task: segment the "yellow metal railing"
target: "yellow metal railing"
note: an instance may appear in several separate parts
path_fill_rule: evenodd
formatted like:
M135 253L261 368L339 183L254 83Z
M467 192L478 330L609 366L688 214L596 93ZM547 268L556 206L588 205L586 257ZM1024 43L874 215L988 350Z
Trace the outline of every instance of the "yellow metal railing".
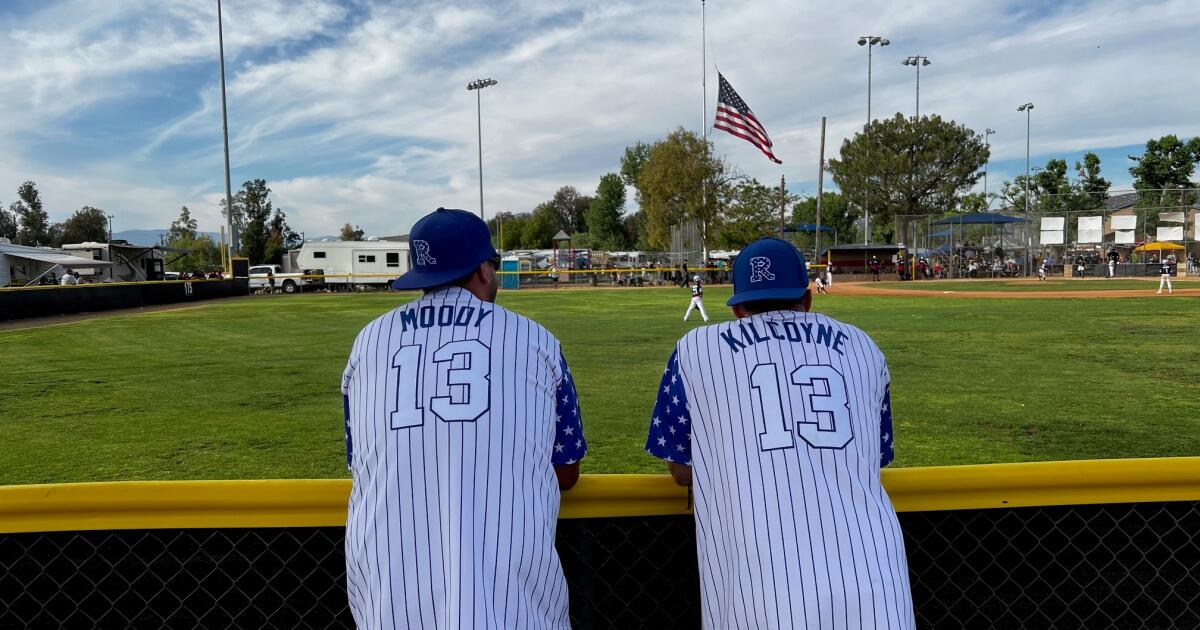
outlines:
M0 487L0 533L132 529L290 527L336 526L344 524L350 480L321 480L141 481L9 486ZM892 469L883 471L883 483L899 512L1200 500L1200 457L1072 461ZM665 475L584 475L575 488L563 494L560 518L592 518L689 514L687 491Z

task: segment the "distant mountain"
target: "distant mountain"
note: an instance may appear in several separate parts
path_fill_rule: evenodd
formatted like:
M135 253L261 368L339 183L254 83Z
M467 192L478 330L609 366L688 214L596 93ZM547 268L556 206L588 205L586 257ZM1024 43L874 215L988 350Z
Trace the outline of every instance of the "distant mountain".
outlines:
M135 230L126 230L113 233L113 240L124 240L135 245L146 246L150 246L159 244L160 238L170 232L166 229L139 229ZM215 240L219 241L219 233L215 232L202 232L201 234L210 236Z

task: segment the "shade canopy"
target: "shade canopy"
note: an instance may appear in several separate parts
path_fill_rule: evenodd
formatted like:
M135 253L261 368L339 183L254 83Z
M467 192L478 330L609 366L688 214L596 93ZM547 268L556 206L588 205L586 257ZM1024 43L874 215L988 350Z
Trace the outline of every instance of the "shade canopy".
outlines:
M1184 246L1172 243L1159 241L1157 242L1146 243L1137 247L1133 251L1138 252L1157 251L1180 250L1185 250Z
M1025 219L998 214L990 213L970 213L949 217L933 222L932 225L992 225L1025 222Z
M928 235L928 237L933 238L943 238L947 237L952 236L954 230L950 229L946 229L934 232L933 232Z
M788 225L776 229L776 233L780 231L787 233L800 232L798 233L828 232L834 232L834 230L827 226L821 226L819 227L811 223L804 223L806 224Z
M50 251L42 252L22 252L8 251L3 253L8 256L60 265L67 268L89 268L111 266L115 263L105 261L88 259Z

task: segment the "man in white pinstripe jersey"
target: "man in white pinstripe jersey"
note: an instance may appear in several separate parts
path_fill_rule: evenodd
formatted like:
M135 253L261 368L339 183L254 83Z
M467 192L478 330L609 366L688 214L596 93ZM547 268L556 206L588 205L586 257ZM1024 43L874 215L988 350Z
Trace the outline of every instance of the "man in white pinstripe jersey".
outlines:
M554 545L561 490L574 485L586 448L575 388L557 339L538 324L496 305L498 259L485 223L472 213L441 208L418 221L410 231L411 270L392 284L395 289L423 289L424 296L391 311L367 325L356 337L343 378L347 463L353 478L346 532L347 586L352 613L359 628L569 628L566 584Z
M701 582L702 616L705 628L915 628L903 540L894 510L878 476L893 457L888 367L877 345L859 329L809 310L812 299L804 259L790 243L767 237L743 249L734 264L734 295L728 302L738 320L692 330L679 341L664 370L645 449L665 461L678 483L694 486L696 530Z

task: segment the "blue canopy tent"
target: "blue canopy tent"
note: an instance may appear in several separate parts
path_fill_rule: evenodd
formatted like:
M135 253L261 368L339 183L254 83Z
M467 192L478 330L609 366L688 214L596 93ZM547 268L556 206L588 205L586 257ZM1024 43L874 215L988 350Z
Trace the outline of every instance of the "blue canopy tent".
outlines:
M775 229L774 232L782 236L785 233L801 233L816 234L818 231L822 233L827 233L831 232L835 233L835 244L837 240L836 230L826 226L820 226L810 223L802 223L804 224L785 225Z
M1004 225L1016 223L1025 223L1026 219L995 213L968 213L948 217L931 223L931 225L941 225L952 226L937 234L951 237L950 252L954 252L954 241L953 226L958 226L959 232L959 240L962 241L962 225L981 225L1000 226L1000 242L1002 247L1004 242Z
M969 213L945 218L932 223L932 225L991 225L1015 223L1023 223L1027 220L1021 218L993 213Z

